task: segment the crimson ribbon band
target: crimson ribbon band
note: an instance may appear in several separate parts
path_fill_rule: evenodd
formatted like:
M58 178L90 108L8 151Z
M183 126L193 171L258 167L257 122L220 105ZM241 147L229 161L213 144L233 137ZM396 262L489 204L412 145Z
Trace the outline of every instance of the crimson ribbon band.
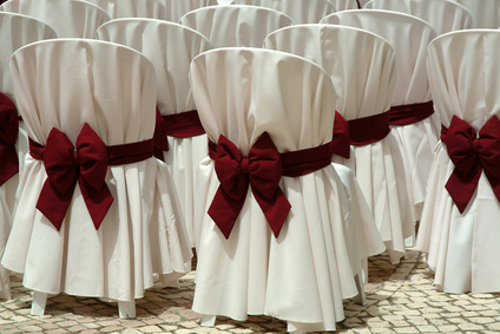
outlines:
M390 132L389 123L389 112L384 112L376 115L360 118L348 120L348 124L350 136L350 144L358 146L365 145L377 142L381 140L387 136Z
M11 99L4 94L0 92L0 187L19 171L19 167L18 154L15 145L18 139L19 123L19 116L15 105Z
M350 156L350 136L348 123L344 117L337 111L335 111L334 127L333 132L333 136L332 140L330 144L330 153L340 156L349 160Z
M168 151L168 142L166 138L168 136L179 138L187 138L201 135L205 133L204 129L199 118L197 110L193 110L169 115L162 116L157 108L156 126L154 135L155 151L155 157L163 161L163 151Z
M48 177L43 186L36 207L40 211L45 215L58 231L60 229L73 195L76 184L78 182L86 205L93 222L95 229L99 228L113 201L112 195L105 181L108 165L119 165L141 161L153 156L153 144L152 140L121 145L107 146L88 124L84 124L76 142L76 151L73 144L65 134L56 128L52 129L47 139L47 144L43 146L35 142L30 137L30 153L33 158L44 161L46 171Z
M460 212L463 213L471 199L477 186L482 171L483 169L496 197L500 202L500 120L495 116L485 123L479 132L479 136L476 135L476 131L465 121L455 116L453 116L450 126L445 133L443 142L446 144L449 156L455 166L454 170L446 184L446 188Z
M235 145L228 139L221 134L217 144L209 141L209 155L214 160L215 168L220 184L208 212L225 237L229 238L230 234L244 203L249 185L256 200L263 211L274 235L278 237L285 220L290 210L291 206L283 192L278 186L282 176L296 177L310 173L325 167L331 163L331 158L329 144L325 144L317 147L291 152L279 153L268 133L264 132L249 151L248 157L244 157Z
M432 100L427 102L421 103L412 104L396 106L391 107L389 111L389 125L408 125L416 123L421 121L431 116L434 112L433 102Z

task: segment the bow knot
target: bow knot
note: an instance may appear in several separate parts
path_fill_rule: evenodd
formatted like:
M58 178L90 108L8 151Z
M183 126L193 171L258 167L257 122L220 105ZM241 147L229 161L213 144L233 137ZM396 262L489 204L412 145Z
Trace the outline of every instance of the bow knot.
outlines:
M235 145L221 134L218 142L215 157L215 168L220 184L208 212L221 231L227 239L244 204L249 185L257 202L261 208L274 234L278 236L291 207L286 197L279 186L283 170L280 155L267 132L264 132L250 150L248 157L244 157Z
M77 181L88 210L96 229L98 229L111 205L113 198L105 181L108 163L107 149L105 144L89 125L85 123L76 141L76 149L66 135L54 127L48 137L43 156L48 179L44 184L36 207L48 218L59 231L71 201Z
M482 170L483 170L497 198L500 200L500 121L495 115L484 125L477 136L476 132L468 123L457 117L453 116L451 124L443 139L455 168L446 185L446 188L461 213L465 210L476 189Z
M19 122L18 113L15 105L12 100L2 93L0 93L0 187L13 176L18 173L19 169L18 154L15 145L17 141L19 128Z

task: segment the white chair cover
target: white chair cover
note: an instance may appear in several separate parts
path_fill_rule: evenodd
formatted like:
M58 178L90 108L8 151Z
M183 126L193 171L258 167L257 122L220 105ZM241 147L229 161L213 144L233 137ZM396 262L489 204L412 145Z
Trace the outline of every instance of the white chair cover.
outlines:
M216 47L261 47L265 37L271 32L275 30L292 24L292 19L286 15L275 10L253 6L216 6L204 7L190 12L183 16L178 22L197 31L209 38L210 42Z
M363 8L368 9L382 9L395 11L413 15L418 17L428 22L436 31L437 35L456 30L472 28L474 23L472 16L466 8L453 1L447 0L372 0L365 4Z
M174 22L178 22L181 17L185 14L191 11L201 7L209 6L218 4L217 0L163 0L168 12L168 20Z
M274 236L262 211L251 192L247 193L245 202L230 236L226 239L207 213L219 184L212 160L208 158L200 164L199 194L204 203L195 214L203 222L198 255L198 262L193 310L205 314L228 316L237 320L245 320L248 314L266 314L289 322L289 331L300 330L304 331L335 330L335 322L344 319L342 299L357 295L346 242L350 233L344 219L346 199L342 199L342 184L332 165L300 177L283 177L280 186L291 205L291 210L278 237ZM202 121L210 140L216 141L222 133L240 149L243 156L247 156L250 148L264 131L268 132L280 153L319 146L331 141L334 114L330 106L335 104L335 92L328 74L316 65L294 55L262 49L228 48L205 52L194 59L191 66L192 90Z
M324 17L336 11L336 9L332 2L328 0L234 0L233 3L239 5L250 5L271 8L283 12L292 18L295 24L306 23L316 23Z
M266 38L265 47L296 54L311 60L322 66L330 74L337 92L337 110L348 120L370 116L388 111L391 105L395 89L395 52L388 42L377 35L355 28L330 25L313 24L309 25L299 25L281 29L271 34ZM389 133L387 137L377 142L361 146L353 146L355 154L355 174L375 219L377 225L393 262L397 262L405 253L404 239L414 234L413 224L412 207L408 197L404 167L399 146L393 134Z
M335 7L337 11L341 11L353 9L359 9L360 3L358 6L358 0L330 0Z
M500 28L500 2L495 0L457 0L455 1L468 9L471 14L473 18L475 28Z
M6 268L24 274L23 285L38 292L53 294L63 292L73 295L100 297L121 301L128 301L143 297L144 289L153 286L153 272L159 273L165 282L175 280L185 273L184 264L192 256L165 165L153 157L139 162L116 166L109 166L105 181L115 199L99 229L95 229L78 185L77 185L60 231L35 207L43 185L47 177L43 161L34 159L29 153L26 158L26 169L20 182L19 207L17 211L2 263ZM28 135L36 142L45 145L47 136L53 127L60 129L74 143L84 123L88 124L108 146L144 141L152 138L155 121L156 86L154 68L146 58L134 50L115 44L93 40L71 39L61 39L30 44L14 53L11 67L19 110L26 124Z
M434 29L426 22L413 16L389 11L365 9L335 13L323 19L320 23L330 23L361 28L377 34L386 39L393 47L396 53L396 84L395 93L392 105L397 106L428 102L431 98L428 82L426 65L427 55L427 44L437 36ZM419 221L426 192L427 183L434 155L434 149L439 139L441 127L438 114L436 113L430 117L414 124L402 126L394 126L392 131L401 148L406 171L408 188L414 205L415 221Z
M462 293L470 291L474 293L500 292L500 268L497 264L500 260L500 245L497 241L500 237L500 205L483 171L480 176L479 183L465 211L461 214L444 187L455 167L447 154L447 146L440 142L437 148L416 246L427 253L427 261L430 268L435 271L435 283L439 289L451 293ZM500 96L497 92L500 86L500 66L497 55L500 45L500 30L468 30L444 35L434 40L429 46L429 58L428 65L430 85L436 109L439 113L444 126L448 127L454 114L465 121L477 131L493 116L500 116Z
M189 67L192 59L201 52L211 49L211 45L207 38L191 29L171 22L147 19L121 19L108 22L99 28L97 34L99 39L126 45L133 48L147 56L155 66L158 90L157 99L157 105L162 115L169 115L197 109L191 93L191 86L189 80ZM172 175L179 197L184 216L184 220L191 244L194 248L195 227L193 222L194 202L194 194L197 190L195 182L196 169L202 159L208 155L208 144L206 134L194 137L186 138L168 137L169 143L169 151L164 153L165 161Z
M19 14L0 12L0 91L7 96L16 104L12 79L10 73L9 64L12 54L18 49L26 44L45 39L57 38L56 33L49 27L45 24L31 17ZM0 260L1 258L8 238L12 223L12 216L15 203L15 196L19 182L19 173L10 179L0 187ZM0 265L0 299L11 299L9 279L9 272ZM22 173L24 157L28 149L27 138L24 130L24 126L20 125L22 128L18 137L18 147L20 167Z
M168 18L168 12L162 0L85 0L98 6L107 12L111 19L130 17L138 17L151 18L165 20Z
M80 38L95 38L95 32L100 25L110 19L108 15L100 8L94 5L84 1L74 0L10 0L0 5L0 11L24 14L36 18L45 23L55 30L59 38L65 38L69 37Z

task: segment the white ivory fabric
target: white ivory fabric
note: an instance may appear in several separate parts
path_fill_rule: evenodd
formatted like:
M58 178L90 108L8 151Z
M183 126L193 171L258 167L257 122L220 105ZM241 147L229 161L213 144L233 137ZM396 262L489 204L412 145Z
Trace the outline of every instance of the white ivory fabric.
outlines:
M23 285L36 291L52 294L63 292L73 295L89 296L124 301L143 297L144 289L153 286L153 273L158 273L164 282L172 282L185 273L184 264L191 257L191 252L166 166L153 157L136 163L109 167L105 180L113 196L114 200L99 230L95 229L77 184L60 231L56 229L44 215L35 208L42 187L47 177L43 161L34 159L28 153L25 163L25 171L21 180L18 206L2 263L7 269L24 274ZM108 146L144 141L152 138L155 121L156 86L154 68L146 58L134 50L115 44L93 40L73 39L61 39L30 44L14 53L11 67L19 110L26 124L28 135L41 145L45 145L47 136L53 127L60 129L74 143L83 125L87 123Z
M416 246L426 252L428 265L435 273L435 283L440 290L451 293L483 293L500 291L500 268L497 264L500 260L500 226L498 222L500 218L500 205L492 190L489 182L483 172L476 190L465 211L461 214L444 187L455 167L448 156L446 145L440 142L437 148ZM493 115L500 116L500 96L497 92L500 86L500 65L497 55L500 45L500 30L469 30L444 35L430 43L428 65L430 85L436 109L439 113L444 126L449 127L453 115L460 117L478 132Z
M457 0L455 1L468 9L471 14L473 18L475 28L500 28L500 2L495 0Z
M244 205L227 240L207 213L219 184L212 159L208 158L201 162L198 193L201 204L194 215L203 223L198 250L198 262L193 309L197 313L228 316L237 320L245 320L249 314L266 314L289 322L289 330L309 331L334 330L336 322L344 318L342 299L356 296L357 292L350 263L348 239L350 231L346 223L347 199L342 197L342 184L332 164L301 177L283 177L280 186L291 205L291 210L278 237L274 236L262 211L251 192L247 193ZM290 54L255 48L225 48L206 52L195 58L191 66L192 90L202 121L210 140L216 141L222 133L239 148L243 156L247 156L251 147L266 130L280 153L315 147L331 141L334 113L329 106L335 105L335 92L328 74L311 62Z
M322 66L331 75L337 94L337 110L348 120L375 115L389 110L395 92L395 53L392 47L383 39L377 35L356 28L325 24L313 24L309 25L299 25L281 29L269 35L265 41L265 47L296 54L311 60ZM406 185L406 177L400 148L393 134L389 133L387 137L375 143L359 146L353 146L355 154L355 175L371 210L378 228L390 254L392 262L397 262L406 253L404 239L414 235L412 205Z
M0 91L7 96L16 104L12 79L10 73L9 63L12 55L16 50L25 45L39 40L57 38L55 32L45 24L31 17L19 14L0 12ZM19 181L19 173L0 187L0 259L2 257L12 224L12 216L15 203L15 197ZM9 272L0 265L0 299L11 299L10 291ZM28 149L26 133L23 125L20 133L18 137L18 147L20 166L20 172L22 174L24 157Z
M233 0L233 3L237 5L250 5L271 8L283 12L292 18L295 24L306 23L316 23L324 17L336 11L334 4L328 0Z
M253 6L222 6L216 6L204 7L190 12L183 16L178 22L197 31L206 36L215 47L261 47L265 37L271 32L275 30L293 24L292 19L283 13L271 9Z
M177 22L183 15L191 11L201 7L209 6L213 5L222 4L216 0L162 0L164 3L168 13L168 20L173 22Z
M336 9L336 11L341 11L353 9L357 9L359 8L357 0L330 0L335 7Z
M174 23L164 21L148 19L122 19L111 21L100 27L97 33L99 39L126 45L133 48L147 56L155 66L157 82L157 105L162 115L169 115L196 109L192 94L189 79L189 67L192 59L201 52L211 49L212 46L208 39L190 28ZM170 171L178 193L191 246L194 246L194 231L193 214L195 206L193 194L197 191L195 181L196 169L202 159L208 155L208 144L206 134L194 137L188 138L180 138L168 137L169 151L164 153L165 161Z
M74 0L10 0L0 5L0 11L24 14L35 18L45 23L55 30L59 38L95 38L95 32L99 26L110 19L106 12L97 6L84 1Z
M111 19L130 17L141 17L165 20L168 18L168 12L162 0L85 0L98 6L107 12Z
M372 0L364 5L363 9L382 9L395 11L413 15L418 17L428 22L436 31L437 35L439 35L456 30L473 28L473 19L471 13L464 7L453 1L447 0Z
M426 65L427 57L427 47L430 41L436 37L436 31L426 22L413 16L390 11L364 9L335 13L325 18L320 22L337 24L365 29L381 36L387 40L395 50L396 60L396 79L395 92L392 105L396 106L427 102L432 99L429 88ZM428 179L434 155L434 149L439 139L441 126L438 114L434 112L432 116L414 124L402 126L393 126L392 132L400 145L407 176L407 184L414 207L415 221L419 221L425 196Z

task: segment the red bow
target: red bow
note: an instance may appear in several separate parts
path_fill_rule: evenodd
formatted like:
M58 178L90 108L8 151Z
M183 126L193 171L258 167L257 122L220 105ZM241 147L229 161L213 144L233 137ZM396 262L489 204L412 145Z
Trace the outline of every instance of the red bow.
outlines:
M455 168L446 185L446 188L461 213L464 211L473 195L479 181L482 168L498 200L500 200L500 120L494 115L482 128L477 139L475 130L466 122L454 115L444 140L450 158L454 164Z
M0 186L2 185L19 171L19 167L18 154L15 145L18 139L19 121L18 113L15 105L12 100L2 93L0 93Z
M105 182L105 177L107 172L108 158L106 145L87 123L82 128L76 142L76 152L74 146L64 133L55 128L52 129L47 139L43 158L48 178L45 182L41 192L36 206L51 222L59 231L71 201L76 183L78 181L85 202L96 229L98 229L114 199Z
M279 153L267 132L264 132L250 150L248 158L244 157L235 145L222 134L219 138L215 159L215 168L218 178L221 183L209 209L208 213L212 218L227 239L244 204L249 184L257 202L262 209L267 220L275 236L278 236L291 207L286 197L279 186L283 170Z
M153 138L154 146L154 155L158 160L164 161L164 157L163 152L169 150L169 147L167 137L165 130L164 120L157 106L156 109L156 124Z
M330 143L330 153L340 156L349 160L350 156L350 137L348 123L342 115L336 111L335 112L334 126L333 133L333 137Z

